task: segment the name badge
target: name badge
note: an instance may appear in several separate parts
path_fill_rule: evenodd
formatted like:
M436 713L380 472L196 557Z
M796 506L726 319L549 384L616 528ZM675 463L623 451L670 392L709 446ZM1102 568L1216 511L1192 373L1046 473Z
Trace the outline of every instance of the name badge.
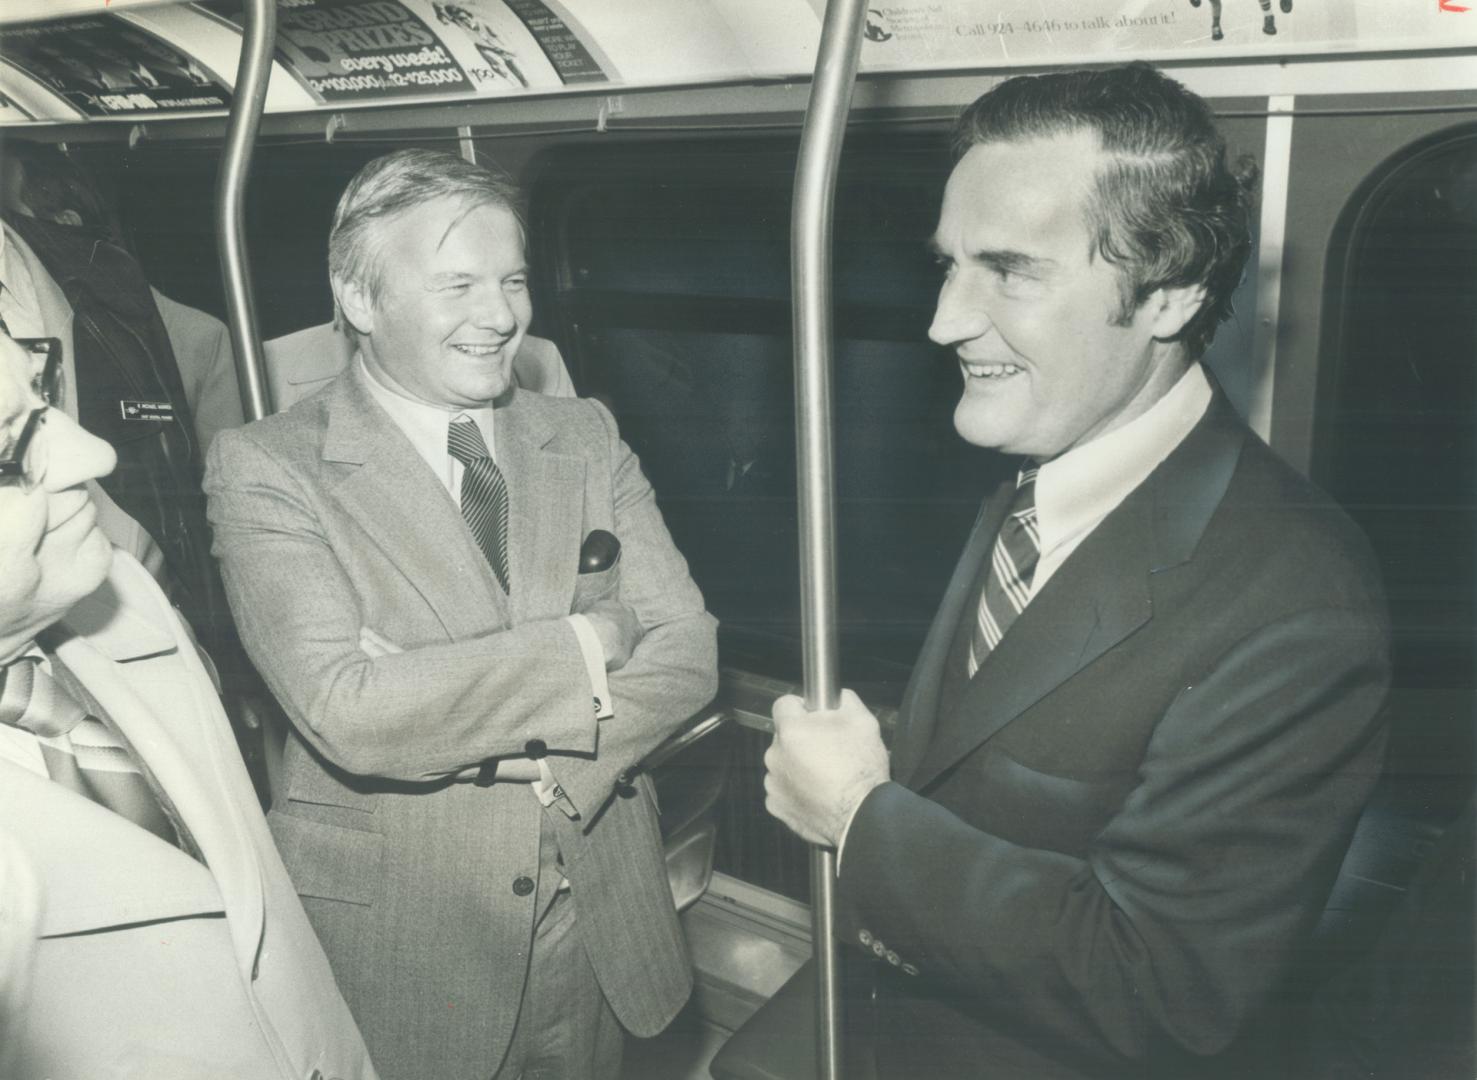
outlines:
M165 401L161 402L128 400L119 401L122 418L126 421L167 423L175 421L175 412L172 403Z

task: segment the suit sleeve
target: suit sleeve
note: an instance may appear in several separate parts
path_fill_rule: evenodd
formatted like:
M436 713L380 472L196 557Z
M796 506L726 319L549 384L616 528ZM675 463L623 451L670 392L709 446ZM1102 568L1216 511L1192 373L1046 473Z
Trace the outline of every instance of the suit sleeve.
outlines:
M686 562L673 544L637 458L619 437L614 420L601 404L590 402L600 415L610 445L615 533L622 543L619 598L634 610L645 633L627 664L608 675L614 715L598 725L598 754L592 759L554 757L553 765L559 781L585 816L613 791L619 774L640 760L714 697L717 686L716 620L706 612L700 591L689 575Z
M1352 611L1315 610L1287 617L1235 643L1178 695L1153 732L1134 788L1083 857L1021 846L973 827L941 805L896 783L883 784L865 799L850 828L839 892L857 921L841 933L854 943L862 927L887 943L924 981L944 986L996 1025L1010 1026L1114 1065L1217 1053L1230 1043L1283 975L1293 945L1320 913L1347 841L1379 768L1385 733L1376 718L1389 677L1384 630L1374 617Z
M301 734L328 760L351 774L414 781L438 779L489 758L526 754L530 741L592 755L596 752L596 727L584 662L573 630L564 617L530 622L479 638L428 645L371 659L359 646L363 612L354 584L326 537L300 479L247 429L223 432L211 448L205 482L216 546L231 606L245 649Z

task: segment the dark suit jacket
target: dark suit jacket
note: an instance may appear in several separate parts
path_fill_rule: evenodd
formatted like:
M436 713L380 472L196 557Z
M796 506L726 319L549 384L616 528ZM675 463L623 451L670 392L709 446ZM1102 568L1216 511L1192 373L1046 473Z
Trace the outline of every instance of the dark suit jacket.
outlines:
M1011 495L997 492L973 532L905 695L890 782L869 795L854 818L842 856L840 937L880 957L878 1014L857 1019L883 1025L877 1048L880 1075L1001 1077L1196 1076L1242 1059L1322 906L1383 756L1384 730L1377 717L1388 679L1388 635L1381 588L1365 540L1341 512L1250 433L1219 394L1192 433L1080 546L1042 589L947 712L938 709L944 663Z
M244 643L300 736L285 751L286 799L270 815L274 836L383 1077L407 1080L487 1077L506 1051L525 984L536 913L541 821L557 833L582 943L615 1015L635 1035L653 1035L669 1022L688 994L692 980L663 863L653 792L645 776L619 791L618 777L710 699L716 687L715 626L663 524L647 481L608 413L595 402L515 391L496 408L496 455L508 481L512 596L504 596L453 501L391 418L373 401L356 365L288 411L216 437L205 486L227 589ZM585 664L566 616L608 588L633 608L646 634L627 665L609 676L615 716L596 724ZM547 746L555 775L583 816L576 822L540 805L526 784L452 784L450 776L487 758L523 754L535 740ZM622 540L620 561L600 574L576 574L581 540L598 527ZM359 645L365 626L405 651L371 658Z

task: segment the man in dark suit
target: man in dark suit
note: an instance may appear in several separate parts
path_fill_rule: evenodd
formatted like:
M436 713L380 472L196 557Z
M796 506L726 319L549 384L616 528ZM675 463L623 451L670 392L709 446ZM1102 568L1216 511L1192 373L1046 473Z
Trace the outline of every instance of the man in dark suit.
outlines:
M247 648L296 730L284 757L286 797L271 810L272 831L383 1076L405 1080L615 1076L624 1030L652 1036L674 1017L692 983L666 876L650 779L619 777L710 699L716 688L715 625L666 530L639 465L599 403L520 389L513 368L532 314L522 228L509 184L451 154L404 150L369 163L344 192L330 236L330 267L340 324L355 337L356 358L337 378L284 413L219 436L211 449L205 487L229 599ZM607 559L589 546L603 532Z
M1023 458L1018 479L987 499L918 659L889 759L870 711L848 691L837 711L808 714L796 697L777 701L767 784L769 809L809 841L839 847L840 939L870 956L869 991L851 1014L874 1027L878 1075L1029 1077L1265 1075L1278 1056L1267 1030L1381 764L1385 731L1377 718L1388 677L1386 622L1379 580L1363 537L1328 499L1281 461L1240 420L1197 362L1229 307L1249 249L1249 180L1231 169L1207 105L1175 82L1144 65L1008 79L964 112L935 240L945 275L930 336L957 353L964 385L954 424L967 441Z

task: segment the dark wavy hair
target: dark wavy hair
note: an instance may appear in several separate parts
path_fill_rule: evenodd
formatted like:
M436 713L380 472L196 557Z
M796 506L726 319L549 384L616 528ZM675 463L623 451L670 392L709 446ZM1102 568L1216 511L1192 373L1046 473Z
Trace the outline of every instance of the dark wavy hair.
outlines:
M1024 140L1088 129L1097 132L1105 159L1084 210L1094 251L1121 271L1123 302L1118 321L1124 324L1158 288L1203 285L1207 294L1202 306L1176 337L1194 359L1207 349L1218 325L1232 315L1231 296L1241 280L1252 242L1250 221L1259 169L1249 156L1228 165L1225 143L1204 100L1144 62L1104 69L1072 71L1009 78L982 95L959 117L954 136L956 160L978 144Z

